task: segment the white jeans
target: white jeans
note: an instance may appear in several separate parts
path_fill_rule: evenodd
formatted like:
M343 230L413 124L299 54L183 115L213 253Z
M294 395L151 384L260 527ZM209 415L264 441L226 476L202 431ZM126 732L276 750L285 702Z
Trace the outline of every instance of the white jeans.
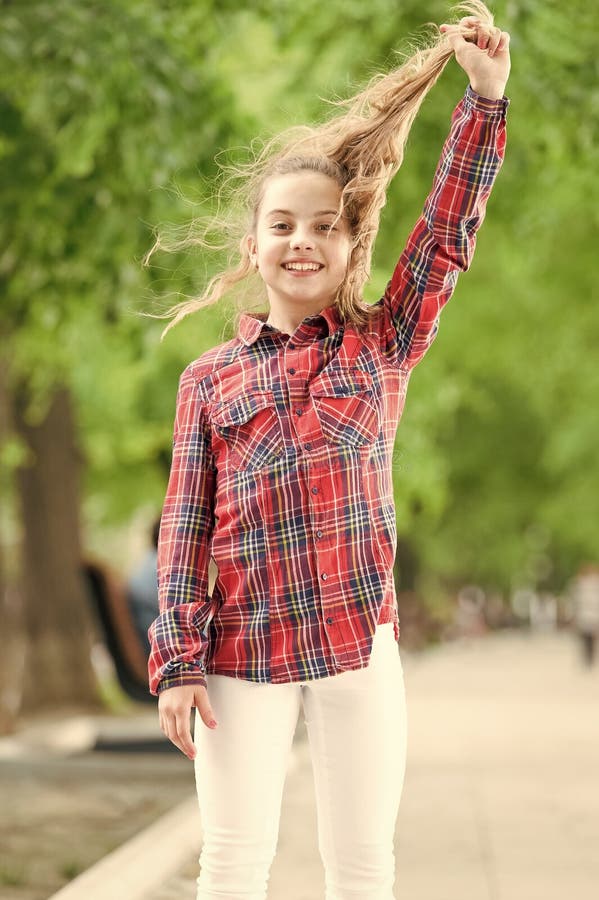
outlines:
M325 870L326 900L392 900L395 876L394 835L405 771L407 735L407 717L402 665L391 622L377 626L369 666L312 681L283 684L261 684L221 675L207 674L207 690L219 726L211 731L195 713L194 739L197 750L194 766L203 833L197 900L265 900L267 883L277 844L283 788L299 710L302 705L309 740L315 784L319 849Z

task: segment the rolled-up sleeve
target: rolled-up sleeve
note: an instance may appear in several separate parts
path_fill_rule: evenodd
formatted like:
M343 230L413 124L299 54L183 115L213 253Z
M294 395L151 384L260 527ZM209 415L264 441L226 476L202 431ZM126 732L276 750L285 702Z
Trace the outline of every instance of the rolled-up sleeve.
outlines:
M506 137L506 117L509 99L492 100L478 95L469 85L464 96L453 111L449 135L444 144L431 189L421 214L409 237L382 298L384 330L384 352L393 363L409 370L420 361L436 336L441 311L453 293L459 273L469 268L475 248L476 233L484 220L488 198L504 158Z
M165 689L186 684L205 684L205 659L208 647L206 629L212 614L211 600L208 594L209 576L210 541L214 525L214 502L216 471L211 448L210 431L205 410L192 369L188 367L181 376L177 393L171 469L161 517L157 562L159 614L148 630L150 649L148 668L150 693L156 694Z

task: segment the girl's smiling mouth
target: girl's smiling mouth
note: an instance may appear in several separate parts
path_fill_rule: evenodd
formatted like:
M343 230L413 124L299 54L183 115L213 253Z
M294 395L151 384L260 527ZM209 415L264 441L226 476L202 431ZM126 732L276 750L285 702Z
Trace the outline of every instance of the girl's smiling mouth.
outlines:
M323 264L312 261L291 261L282 264L282 268L289 273L296 275L306 275L313 274L324 268Z

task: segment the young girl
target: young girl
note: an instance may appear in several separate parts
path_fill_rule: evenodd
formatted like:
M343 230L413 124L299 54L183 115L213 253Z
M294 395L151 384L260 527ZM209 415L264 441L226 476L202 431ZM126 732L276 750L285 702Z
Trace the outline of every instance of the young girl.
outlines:
M409 376L435 338L441 309L453 293L458 273L469 268L488 197L504 156L510 35L495 27L486 6L476 0L462 6L473 14L438 29L434 43L345 103L348 109L322 126L293 133L275 151L270 143L250 169L249 219L237 266L212 281L201 298L178 307L172 325L190 312L215 301L244 278L261 279L269 312L240 314L236 337L199 356L181 375L177 396L172 465L162 516L158 555L160 613L150 628L149 690L158 695L161 730L194 763L203 834L197 900L263 899L277 842L283 785L300 706L306 721L315 779L320 853L325 867L326 900L391 900L394 882L394 834L405 770L407 724L393 568L397 537L390 461ZM370 306L361 297L387 185L400 164L409 128L426 94L453 54L471 82L455 110L429 196L381 299ZM213 590L209 594L209 560L219 568ZM196 707L193 741L189 716Z

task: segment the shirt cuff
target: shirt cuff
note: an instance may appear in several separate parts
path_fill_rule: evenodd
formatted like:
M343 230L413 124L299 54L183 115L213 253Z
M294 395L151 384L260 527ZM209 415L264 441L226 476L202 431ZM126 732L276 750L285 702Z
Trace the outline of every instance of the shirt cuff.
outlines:
M174 675L164 677L157 686L155 691L155 695L159 695L163 691L173 687L180 687L190 685L197 685L207 688L207 682L206 677L199 672L196 675L190 672L185 675L182 674L178 676Z
M468 84L464 97L466 105L470 110L492 116L505 117L510 101L508 97L504 95L502 98L496 100L485 97L479 94Z
M197 663L183 663L177 666L174 671L169 672L161 678L154 693L157 695L168 688L184 686L191 684L195 684L207 687L205 668L205 662Z

